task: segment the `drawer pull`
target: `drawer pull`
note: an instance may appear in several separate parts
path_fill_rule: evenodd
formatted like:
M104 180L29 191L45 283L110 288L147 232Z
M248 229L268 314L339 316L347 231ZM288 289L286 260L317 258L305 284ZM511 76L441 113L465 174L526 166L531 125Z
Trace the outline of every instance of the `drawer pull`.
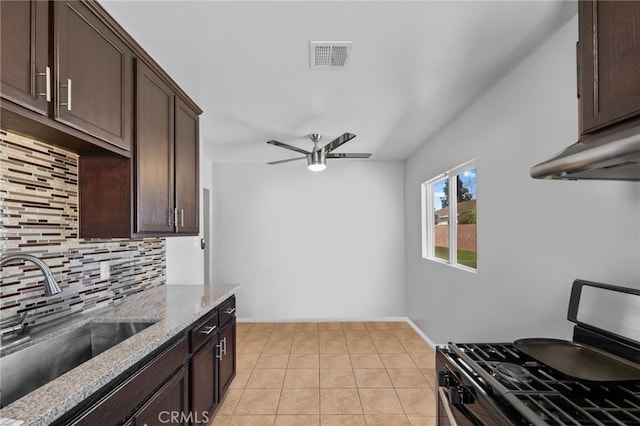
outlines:
M214 331L214 330L218 327L214 325L214 326L207 327L204 329L199 331L199 333L203 334L208 335Z
M230 315L235 313L236 309L235 307L233 308L228 309L224 312L229 315Z

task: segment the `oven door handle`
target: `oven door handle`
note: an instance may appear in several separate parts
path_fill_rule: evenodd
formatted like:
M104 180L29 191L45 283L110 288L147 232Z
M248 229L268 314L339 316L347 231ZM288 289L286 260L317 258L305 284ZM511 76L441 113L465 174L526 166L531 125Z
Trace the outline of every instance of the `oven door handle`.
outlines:
M469 374L465 370L462 366L461 366L448 355L443 353L444 358L452 364L458 367L456 370L463 376L464 376L475 391L482 394L486 396L487 394L484 389L477 384L475 379Z
M507 390L501 383L496 380L487 380L488 373L469 358L456 347L451 347L455 354L460 356L461 360L467 362L481 377L490 382L492 387L524 416L529 421L531 425L538 426L543 426L548 424L527 407L520 408L523 404L519 402L518 398ZM442 356L452 365L456 367L456 372L463 376L474 391L484 396L485 400L505 419L509 418L502 408L501 408L493 402L493 397L489 395L465 369L465 368L453 359L448 354L441 352Z
M452 426L459 426L454 416L450 406L452 404L450 400L446 391L441 387L439 387L438 390L439 395L443 403L443 406L447 417L451 425Z

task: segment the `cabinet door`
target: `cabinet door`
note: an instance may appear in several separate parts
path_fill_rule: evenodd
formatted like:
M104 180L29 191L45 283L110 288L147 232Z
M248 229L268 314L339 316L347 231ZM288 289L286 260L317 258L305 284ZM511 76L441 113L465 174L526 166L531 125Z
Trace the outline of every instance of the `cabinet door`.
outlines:
M640 79L637 74L640 67L640 1L579 1L579 60L580 78L579 82L580 98L581 134L584 134L633 116L640 114Z
M192 415L196 415L206 421L206 420L216 407L218 402L217 393L217 373L216 358L218 338L214 337L205 344L193 357L191 361L191 411Z
M199 220L199 135L198 115L189 108L183 101L176 97L175 116L175 178L176 206L178 210L179 218L176 228L179 234L198 234Z
M131 417L137 407L151 394L159 394L155 390L159 387L166 390L167 386L161 386L163 382L176 380L180 381L186 381L186 361L189 355L188 348L188 339L183 337L159 354L151 356L151 360L145 360L145 364L140 368L134 371L128 371L132 374L120 383L110 383L115 387L104 394L97 393L91 397L96 403L87 407L85 411L74 410L77 417L58 424L77 426L91 426L107 424L122 424L125 419ZM188 388L184 382L180 386L187 399ZM185 377L177 378L169 374L177 370L177 376L185 373ZM170 409L179 404L173 404ZM89 402L87 399L83 405Z
M149 68L140 61L136 61L136 139L134 156L135 160L136 197L135 208L135 234L168 234L174 232L174 99L175 95L169 86Z
M158 391L154 395L134 416L133 425L159 426L168 424L177 425L189 425L190 422L188 402L189 398L189 390L188 371L186 367L183 367Z
M55 1L54 6L54 13L56 77L56 99L54 111L55 119L125 149L130 149L132 138L132 54L123 41L112 32L93 12L87 5L79 1Z
M0 61L1 89L2 97L45 115L48 113L47 90L47 68L49 68L49 75L52 70L48 61L48 15L49 2L40 1L1 1L0 6ZM51 96L51 74L49 80L49 99Z
M219 336L219 345L222 351L222 356L218 363L219 371L219 398L222 398L235 376L236 370L236 320L234 317L226 326L221 329Z

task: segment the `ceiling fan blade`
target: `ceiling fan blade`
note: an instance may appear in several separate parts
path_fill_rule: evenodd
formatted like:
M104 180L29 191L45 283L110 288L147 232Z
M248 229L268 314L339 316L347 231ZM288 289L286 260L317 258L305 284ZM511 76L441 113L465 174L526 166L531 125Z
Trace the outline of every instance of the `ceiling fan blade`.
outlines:
M335 139L323 147L324 151L328 153L332 151L347 142L357 136L354 134L348 133L344 133L344 134Z
M369 153L331 153L326 155L326 158L368 158L373 154Z
M269 162L266 164L272 165L284 163L297 160L304 159L307 157L305 155L304 157L300 157L288 159L271 162Z
M307 155L305 154L310 154L310 152L294 146L283 143L273 140L268 140L267 143L287 149L295 151Z

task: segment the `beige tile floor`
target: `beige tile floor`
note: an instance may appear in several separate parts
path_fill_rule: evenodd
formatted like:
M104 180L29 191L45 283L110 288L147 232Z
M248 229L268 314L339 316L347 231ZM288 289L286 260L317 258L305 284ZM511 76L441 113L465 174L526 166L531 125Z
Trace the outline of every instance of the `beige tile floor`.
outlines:
M384 426L407 425L436 425L434 382L435 353L406 322L344 322L340 323L237 323L237 375L209 425L251 426L270 425L280 426L333 425L377 425Z

